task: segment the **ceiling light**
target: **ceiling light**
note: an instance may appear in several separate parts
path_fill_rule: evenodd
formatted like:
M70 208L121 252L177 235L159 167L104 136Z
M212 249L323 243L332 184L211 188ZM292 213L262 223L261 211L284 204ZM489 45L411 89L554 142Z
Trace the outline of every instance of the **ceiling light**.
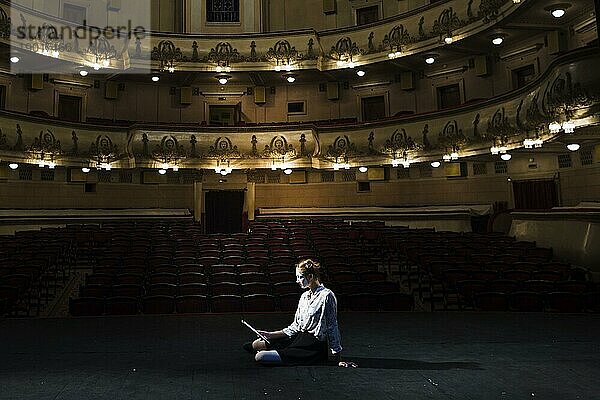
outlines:
M502 160L507 161L511 159L512 158L511 154L507 153L505 153L500 156Z
M363 77L366 74L364 70L359 70L358 69L357 74L359 77Z
M360 166L362 167L359 167L359 171L362 173L364 173L368 171L368 167L364 166Z
M16 163L11 163L7 166L9 166L9 168L14 170L18 168L18 164Z
M290 175L293 171L292 169L288 168L283 171L286 175Z
M16 56L14 56L10 58L11 63L18 63L20 60L20 58Z
M86 167L82 167L81 170L84 173L88 173L90 172L90 168Z
M575 124L571 121L567 121L562 124L562 127L565 133L569 134L574 132L575 126Z
M548 127L551 134L559 133L562 127L561 124L556 122L551 122Z
M561 8L556 8L551 11L552 16L556 18L560 18L565 15L566 12L565 9Z
M567 149L571 151L575 151L579 150L580 146L579 144L575 143L571 143L566 146Z
M167 171L164 169L159 169L158 172L160 175L165 175Z
M431 167L436 168L440 167L441 163L442 162L436 161L434 161L430 163Z
M448 36L444 38L444 42L447 44L449 44L453 43L453 39L452 36Z
M503 37L499 36L492 38L492 43L495 45L499 45L503 43Z
M85 77L89 74L87 70L82 70L78 73L83 77Z
M222 85L223 85L227 84L228 80L228 78L224 77L220 77L219 79L218 77L218 82Z
M289 76L285 79L290 83L296 82L295 81L295 77L293 76Z
M158 76L152 76L151 80L154 82L158 82L160 79L160 77Z
M426 63L431 65L432 64L435 62L435 58L432 56L428 56L425 60Z

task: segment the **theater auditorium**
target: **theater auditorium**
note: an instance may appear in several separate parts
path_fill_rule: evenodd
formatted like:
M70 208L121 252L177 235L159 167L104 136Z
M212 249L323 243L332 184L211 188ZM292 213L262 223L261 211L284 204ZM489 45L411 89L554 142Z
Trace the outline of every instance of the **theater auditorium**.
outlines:
M0 0L0 399L285 399L597 399L600 392L600 91L599 0ZM319 362L289 363L285 350L301 353L309 348L252 347L258 336L243 320L269 339L307 337L321 350ZM280 360L265 364L266 353Z

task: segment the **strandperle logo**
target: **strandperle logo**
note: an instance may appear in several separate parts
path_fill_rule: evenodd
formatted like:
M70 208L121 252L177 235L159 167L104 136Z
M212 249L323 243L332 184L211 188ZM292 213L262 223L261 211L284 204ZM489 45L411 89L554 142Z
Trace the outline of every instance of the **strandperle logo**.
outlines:
M17 39L24 40L39 40L44 38L52 40L72 40L75 38L79 40L88 40L92 42L104 36L107 40L118 39L130 39L134 37L141 40L146 36L147 30L142 26L133 27L133 23L130 19L127 24L115 27L111 26L100 27L87 25L85 19L82 25L72 26L65 25L58 28L55 25L45 24L41 26L31 25L22 25L17 27L16 32Z

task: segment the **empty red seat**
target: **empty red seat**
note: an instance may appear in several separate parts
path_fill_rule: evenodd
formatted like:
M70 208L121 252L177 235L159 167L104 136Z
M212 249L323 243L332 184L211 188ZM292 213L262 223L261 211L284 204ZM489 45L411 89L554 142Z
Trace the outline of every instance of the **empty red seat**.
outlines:
M379 309L382 311L414 311L414 298L411 294L407 294L398 292L392 292L379 295Z
M198 295L207 296L209 293L208 286L203 283L187 283L185 284L180 284L178 287L178 295L181 296L194 295Z
M143 313L148 314L170 314L174 312L175 308L174 297L165 295L153 295L144 297L142 301L142 307Z
M75 299L69 299L69 313L74 316L101 316L104 312L104 299L95 297L82 297Z
M243 310L246 312L271 312L276 311L276 305L274 296L267 294L250 294L242 298L243 304Z
M543 311L544 307L543 296L539 293L527 291L516 291L508 295L509 301L509 305L510 309L514 311L525 312L538 312Z
M139 307L137 299L132 297L108 297L105 302L105 310L106 314L111 315L133 315L138 313Z
M546 311L559 312L576 313L583 312L585 305L585 298L580 294L568 292L551 292L546 294Z
M356 294L350 294L345 297L346 303L345 309L351 311L377 311L379 308L378 300L378 296L373 294L367 293L360 293Z
M186 295L182 296L175 297L176 313L204 313L208 312L208 301L206 296L200 295Z
M221 313L242 312L242 301L241 296L237 295L219 295L211 297L211 311L214 313Z
M482 292L474 294L474 299L473 299L475 308L482 311L508 311L508 299L506 293L496 292Z

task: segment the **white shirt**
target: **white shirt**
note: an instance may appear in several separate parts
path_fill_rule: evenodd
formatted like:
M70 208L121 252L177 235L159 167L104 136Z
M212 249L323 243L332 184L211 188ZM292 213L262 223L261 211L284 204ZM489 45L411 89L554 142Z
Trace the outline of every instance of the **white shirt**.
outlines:
M292 336L300 332L307 332L312 334L320 341L328 340L331 351L335 354L342 351L340 335L337 322L337 300L334 294L331 290L326 288L321 284L313 290L306 291L301 295L295 315L294 322L282 331L288 336Z

